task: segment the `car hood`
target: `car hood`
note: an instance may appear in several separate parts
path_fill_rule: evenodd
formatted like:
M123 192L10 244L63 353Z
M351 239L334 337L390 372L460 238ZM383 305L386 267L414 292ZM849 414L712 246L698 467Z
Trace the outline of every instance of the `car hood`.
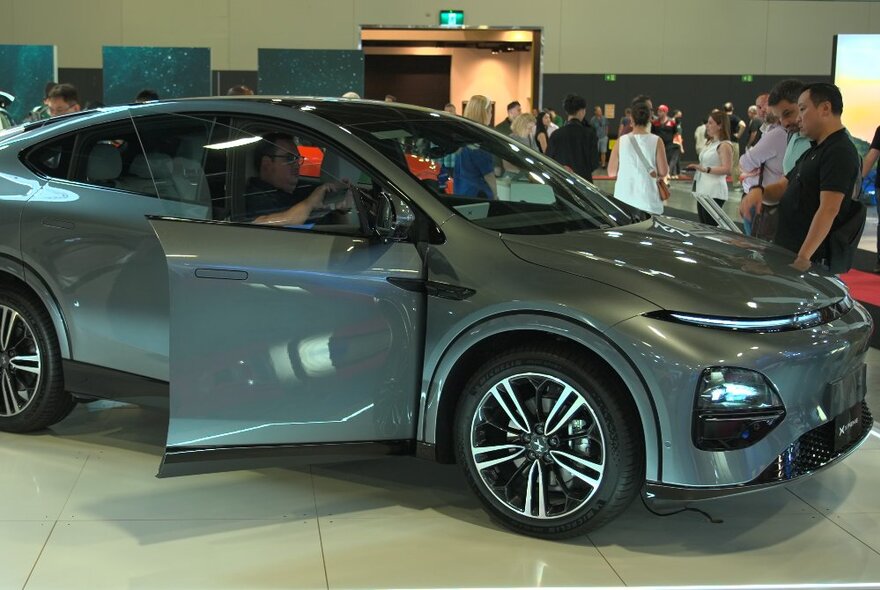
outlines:
M502 235L503 241L516 256L528 262L608 284L636 295L666 310L724 317L759 318L781 317L825 307L839 301L847 295L846 287L837 279L816 269L803 273L789 266L795 258L793 253L762 241L695 223L656 215L648 221L619 228L552 235Z

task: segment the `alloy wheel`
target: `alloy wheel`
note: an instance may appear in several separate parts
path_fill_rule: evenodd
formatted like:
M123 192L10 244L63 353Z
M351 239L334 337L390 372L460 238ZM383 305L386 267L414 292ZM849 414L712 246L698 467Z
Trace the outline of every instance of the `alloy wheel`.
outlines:
M605 469L605 438L597 415L585 396L574 386L557 377L545 374L529 372L503 378L488 389L479 403L471 424L470 441L472 459L481 479L497 500L519 515L534 519L554 519L569 516L589 502L601 485Z
M10 417L22 413L31 403L40 385L41 371L41 360L40 350L31 327L18 311L0 304L0 417Z

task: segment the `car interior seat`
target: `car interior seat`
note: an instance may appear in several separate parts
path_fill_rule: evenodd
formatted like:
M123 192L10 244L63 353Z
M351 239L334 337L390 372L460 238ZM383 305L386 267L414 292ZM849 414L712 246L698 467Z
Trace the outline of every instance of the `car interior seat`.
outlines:
M139 154L132 161L127 174L120 179L118 184L119 188L147 194L155 194L163 198L171 198L168 186L167 179L170 175L171 159L165 154L153 152L147 155Z
M86 174L86 178L88 182L99 185L109 187L115 187L118 179L122 172L123 165L121 155L119 151L114 145L107 143L97 143L90 151L87 159Z

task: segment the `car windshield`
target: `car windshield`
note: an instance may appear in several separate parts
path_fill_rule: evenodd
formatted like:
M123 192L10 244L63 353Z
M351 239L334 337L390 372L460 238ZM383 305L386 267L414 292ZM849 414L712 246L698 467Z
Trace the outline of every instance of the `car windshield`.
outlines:
M439 200L458 214L480 226L503 233L518 234L551 234L608 228L630 223L631 217L591 184L511 137L506 137L463 118L419 111L418 118L396 118L392 120L375 120L345 125L348 130L371 145L420 182Z

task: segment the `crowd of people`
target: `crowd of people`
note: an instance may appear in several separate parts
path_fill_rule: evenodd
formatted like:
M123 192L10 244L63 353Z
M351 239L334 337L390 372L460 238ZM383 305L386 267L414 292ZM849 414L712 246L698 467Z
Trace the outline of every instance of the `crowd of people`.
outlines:
M829 83L806 84L792 78L759 95L748 111L748 120L740 119L729 102L711 111L695 132L696 160L684 168L691 173L692 191L698 202L699 221L715 225L715 219L708 209L710 199L722 208L733 193L740 193L740 212L746 234L773 242L795 253L793 266L804 271L814 262L836 271L849 268L865 219L865 206L858 198L861 181L880 160L880 126L863 161L841 120L844 102L839 88ZM614 198L648 214L662 213L670 192L666 181L681 177L682 142L681 111L672 111L664 104L655 109L649 96L637 96L620 119L617 138L607 162L607 175L614 180ZM595 171L605 169L610 127L601 107L595 107L589 119L585 98L571 94L562 101L566 120L557 120L551 108L524 114L519 101L509 103L506 118L494 129L546 155L591 182ZM480 108L466 109L464 115L487 125L486 97L480 97ZM487 194L492 195L491 161L482 168ZM874 271L880 273L880 253ZM880 231L878 227L878 248L880 252Z

